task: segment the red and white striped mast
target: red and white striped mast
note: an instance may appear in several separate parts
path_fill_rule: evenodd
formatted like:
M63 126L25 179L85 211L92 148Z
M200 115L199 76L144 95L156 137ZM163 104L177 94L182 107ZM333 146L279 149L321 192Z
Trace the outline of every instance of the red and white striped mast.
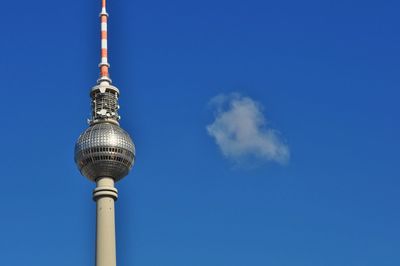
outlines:
M101 26L101 61L99 65L100 71L100 77L99 81L107 81L111 83L111 81L109 75L109 68L110 66L108 62L108 38L107 34L108 22L108 16L109 16L106 9L106 0L102 0L102 9L100 14Z

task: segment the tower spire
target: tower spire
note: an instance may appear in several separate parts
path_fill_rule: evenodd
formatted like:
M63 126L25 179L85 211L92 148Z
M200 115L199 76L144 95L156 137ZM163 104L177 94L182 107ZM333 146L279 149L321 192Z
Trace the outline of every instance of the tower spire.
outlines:
M106 8L106 0L102 0L102 6L100 15L101 27L101 60L99 64L100 71L100 75L96 85L91 89L92 107L92 117L88 121L90 125L97 123L109 122L110 123L119 124L120 117L118 113L119 107L118 101L119 95L119 90L115 86L111 85L112 81L109 76L109 68L110 66L108 60L108 48L107 41L108 43L107 32L108 14Z
M111 84L111 80L109 76L109 68L110 66L108 62L108 39L107 35L108 21L108 16L109 16L106 10L106 0L102 0L102 7L100 15L101 27L101 60L99 65L100 71L100 76L99 83L103 81L107 81Z

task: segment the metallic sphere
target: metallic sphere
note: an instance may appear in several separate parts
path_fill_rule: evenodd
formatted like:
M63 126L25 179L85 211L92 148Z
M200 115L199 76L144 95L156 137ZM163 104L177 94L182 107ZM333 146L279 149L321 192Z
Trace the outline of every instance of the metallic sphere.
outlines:
M118 181L127 175L131 169L133 165L135 157L135 147L132 140L127 132L117 125L112 123L104 122L100 123L94 124L81 134L75 146L75 161L81 173L92 181L96 181L99 177L110 177L117 181Z

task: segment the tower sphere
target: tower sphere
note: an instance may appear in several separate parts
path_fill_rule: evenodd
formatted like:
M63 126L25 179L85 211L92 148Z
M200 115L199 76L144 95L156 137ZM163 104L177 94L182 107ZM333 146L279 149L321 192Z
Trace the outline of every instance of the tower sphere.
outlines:
M116 124L108 122L101 122L92 125L81 134L75 146L75 161L81 173L92 181L96 181L98 178L105 177L110 177L117 181L118 181L127 175L133 166L135 157L135 147L133 142L128 133Z

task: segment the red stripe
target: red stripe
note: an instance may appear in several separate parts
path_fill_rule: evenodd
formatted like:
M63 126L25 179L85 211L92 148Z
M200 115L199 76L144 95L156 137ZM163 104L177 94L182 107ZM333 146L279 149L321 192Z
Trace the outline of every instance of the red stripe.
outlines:
M104 49L101 49L101 56L103 57L107 57L108 56L108 52L106 48L102 48Z
M108 76L108 67L103 65L101 68L101 76Z

